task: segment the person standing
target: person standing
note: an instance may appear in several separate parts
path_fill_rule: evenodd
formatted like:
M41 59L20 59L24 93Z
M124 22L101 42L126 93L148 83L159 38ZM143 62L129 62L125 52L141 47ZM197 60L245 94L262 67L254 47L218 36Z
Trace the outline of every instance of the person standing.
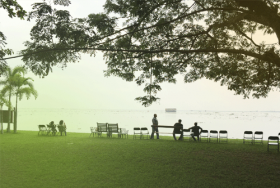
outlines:
M194 123L195 126L189 128L190 130L191 128L193 133L191 135L194 140L195 141L196 141L195 137L196 135L198 142L199 140L199 136L201 132L199 132L200 128L202 132L203 129L199 126L197 126L197 122Z
M182 120L180 118L177 123L174 124L174 128L173 133L174 140L177 140L175 134L180 134L180 136L178 140L182 140L183 134L182 136L183 132L182 133L183 129L183 124L181 124Z
M158 127L152 127L152 131L150 139L154 139L154 133L156 130L157 138L158 140L159 138ZM154 116L152 120L153 126L158 126L157 114L154 114Z

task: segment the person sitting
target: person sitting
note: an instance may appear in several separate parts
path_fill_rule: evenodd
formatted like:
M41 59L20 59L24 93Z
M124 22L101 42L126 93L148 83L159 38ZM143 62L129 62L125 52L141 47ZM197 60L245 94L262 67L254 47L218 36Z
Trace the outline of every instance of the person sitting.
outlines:
M51 121L48 126L51 130L53 135L56 135L57 130L56 129L56 124L55 126L54 121Z
M181 125L182 120L180 118L177 123L174 124L174 128L173 133L174 140L177 140L175 134L180 134L180 136L178 140L182 140L183 136L183 131L182 133L183 127L182 123Z
M62 120L60 120L59 125L59 130L61 134L62 137L62 132L65 132L65 137L66 135L66 125L64 121Z
M195 141L196 141L195 137L196 135L198 142L199 140L199 136L201 132L199 132L200 128L202 132L203 129L199 126L197 126L197 122L195 122L193 127L188 128L193 130L192 131L193 133L191 135L194 140Z

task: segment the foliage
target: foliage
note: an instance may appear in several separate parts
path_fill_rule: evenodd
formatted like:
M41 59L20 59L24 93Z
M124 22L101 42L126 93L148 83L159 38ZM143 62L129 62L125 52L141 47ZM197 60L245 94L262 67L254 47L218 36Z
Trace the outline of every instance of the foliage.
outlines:
M26 11L18 4L16 0L0 0L0 9L2 8L6 10L8 13L8 15L10 18L17 17L21 19L23 19L26 14ZM6 38L4 34L0 31L0 77L4 71L4 70L7 65L5 59L4 61L4 56L8 55L12 55L13 53L12 49L8 49L4 48L7 43L5 42L6 40Z
M14 128L14 133L18 132L17 131L18 109L18 98L20 101L23 97L25 95L28 100L32 94L35 98L36 99L38 95L37 91L35 90L32 82L34 81L32 78L28 77L29 78L24 77L24 73L23 75L19 74L15 74L17 75L14 75L13 83L14 89L14 94L16 97L15 117ZM25 71L26 73L26 68Z
M18 80L21 78L21 74L23 75L25 74L27 70L23 67L22 66L18 66L13 69L12 69L8 66L4 68L6 69L5 70L3 74L4 78L4 80L0 80L0 85L3 85L3 87L1 91L1 94L5 96L6 94L8 97L8 104L10 104L8 107L9 120L11 118L10 116L10 112L12 108L11 101L11 99L12 95L16 95L21 86L19 87L16 85L22 82ZM10 122L8 122L8 126L7 131L10 132ZM14 131L16 131L15 128Z
M81 53L89 53L93 55L96 50L103 51L108 67L105 73L106 76L114 75L122 78L127 81L134 81L139 85L145 84L144 91L150 94L149 98L154 100L150 100L146 97L138 97L137 100L141 101L143 105L147 106L158 99L154 95L161 90L160 84L164 82L176 83L175 75L183 74L185 82L193 82L199 79L204 78L219 82L235 92L235 94L242 95L247 98L251 95L256 98L266 97L271 90L280 88L280 15L279 10L280 0L199 0L190 1L172 0L139 1L121 0L107 0L104 6L106 13L92 14L85 18L71 18L70 12L56 9L46 3L38 3L33 5L33 10L29 15L29 19L36 17L36 24L31 31L31 40L25 43L26 49L21 52L25 63L34 73L43 76L47 75L53 66L59 65L64 68L68 62L75 62L79 61ZM278 40L274 44L256 43L254 35L258 30L264 33L277 35ZM153 76L153 81L148 82Z

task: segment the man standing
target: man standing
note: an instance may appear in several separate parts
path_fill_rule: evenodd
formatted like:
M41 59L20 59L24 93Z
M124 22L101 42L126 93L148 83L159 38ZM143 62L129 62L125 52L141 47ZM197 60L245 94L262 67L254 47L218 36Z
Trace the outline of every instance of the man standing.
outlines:
M158 127L152 127L152 131L150 139L154 139L154 133L156 130L157 138L158 140L159 138ZM154 114L154 116L152 120L153 126L158 126L157 114Z
M194 123L195 126L189 128L190 130L191 128L193 133L191 135L194 140L195 142L196 140L194 136L197 136L197 140L199 141L199 136L200 134L199 129L204 130L199 126L197 126L197 122Z
M174 140L177 140L175 134L180 134L179 140L183 140L182 139L183 134L182 136L183 131L182 133L183 129L183 125L181 124L182 120L180 118L177 123L174 124L174 128L173 133Z

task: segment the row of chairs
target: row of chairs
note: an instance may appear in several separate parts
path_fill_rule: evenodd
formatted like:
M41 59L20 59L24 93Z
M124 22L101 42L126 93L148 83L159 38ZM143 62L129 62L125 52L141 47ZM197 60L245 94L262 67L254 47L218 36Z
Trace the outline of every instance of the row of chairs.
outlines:
M52 125L46 124L48 125L38 125L39 130L38 135L42 134L41 135L47 134L45 135L59 135L60 132L61 136L63 132L64 133L66 137L66 128L64 126L58 125Z
M244 145L247 141L248 142L252 144L258 143L263 144L263 132L261 131L255 131L254 133L251 131L244 131L243 139L243 143ZM279 132L278 136L269 136L268 138L267 147L267 151L272 150L277 150L279 153L279 142L280 134ZM271 148L272 147L274 148Z
M221 131L214 130L210 130L210 132L207 130L202 130L200 136L199 135L199 140L202 141L210 142L214 140L215 141L220 143L221 142L227 142L228 140L228 132L225 130L219 130ZM192 130L193 129L184 129L183 132L183 137L189 137L190 141L192 139L191 134L193 133Z
M134 130L133 139L136 139L138 137L141 139L145 139L143 138L149 139L149 137L150 135L147 127L134 127Z
M245 144L249 142L249 143L253 144L258 143L263 144L263 132L261 131L255 131L253 134L253 131L244 131L243 138L243 144Z
M119 138L124 138L122 137L128 138L128 134L129 130L127 130L124 128L118 128L118 131L115 133L117 133ZM96 135L101 136L102 134L102 132L98 131L98 127L90 127L91 132L89 136L93 135L92 136L94 137ZM110 134L107 132L107 136L109 137L108 135ZM111 134L110 137L112 137Z

